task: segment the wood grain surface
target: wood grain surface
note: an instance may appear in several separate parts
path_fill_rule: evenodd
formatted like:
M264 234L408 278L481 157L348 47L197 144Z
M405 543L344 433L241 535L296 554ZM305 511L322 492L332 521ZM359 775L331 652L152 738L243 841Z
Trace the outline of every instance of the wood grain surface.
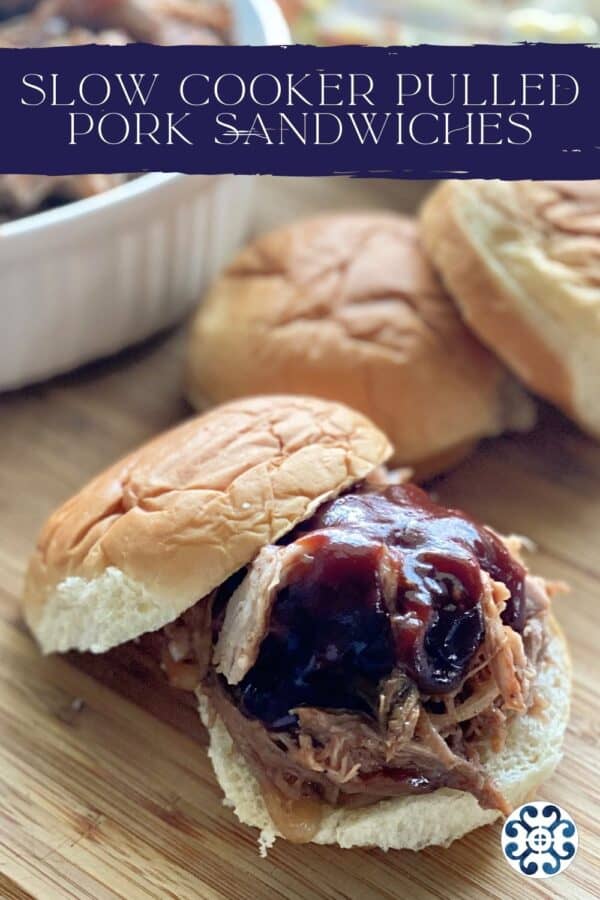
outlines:
M600 896L599 775L600 448L553 411L544 408L539 428L531 435L485 443L469 461L433 486L441 498L474 512L499 529L527 534L538 546L529 563L543 575L568 581L573 590L557 602L557 614L570 642L574 665L573 708L562 765L540 795L564 806L574 817L580 831L580 851L568 872L543 882L528 881L513 873L501 856L498 825L482 829L447 849L430 849L419 854L293 846L278 842L265 861L258 857L255 833L240 826L223 804L204 752L205 734L191 706L177 703L144 676L143 666L124 667L117 657L41 657L21 621L18 605L24 567L39 526L53 507L120 454L189 413L180 391L181 330L72 375L0 398L0 898L128 898L249 898L357 898L580 898ZM260 184L258 228L319 208L374 205L410 209L423 186L404 184L265 180Z

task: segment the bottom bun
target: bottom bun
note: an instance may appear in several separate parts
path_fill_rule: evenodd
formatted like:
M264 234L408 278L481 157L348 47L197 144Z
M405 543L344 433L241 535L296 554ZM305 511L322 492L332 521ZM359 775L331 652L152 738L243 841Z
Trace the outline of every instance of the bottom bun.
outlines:
M498 810L481 808L473 795L444 787L429 794L408 796L385 800L358 809L328 808L312 841L318 844L336 844L343 848L370 847L419 850L431 845L447 846L474 829L494 821L502 815ZM515 807L529 799L538 786L551 775L562 756L562 743L568 719L571 677L568 651L559 625L551 618L552 636L536 682L540 699L545 707L542 712L515 718L509 728L506 743L501 752L484 751L481 755L486 769L510 803ZM230 736L220 717L212 715L205 697L200 696L200 715L209 732L209 755L218 781L225 795L224 804L232 808L241 823L260 829L259 843L262 856L280 835L267 810L257 781Z

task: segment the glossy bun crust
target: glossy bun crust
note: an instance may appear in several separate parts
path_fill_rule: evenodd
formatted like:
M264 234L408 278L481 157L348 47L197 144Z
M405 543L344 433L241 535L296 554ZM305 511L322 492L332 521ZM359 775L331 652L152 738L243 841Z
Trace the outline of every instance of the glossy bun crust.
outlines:
M558 182L451 181L443 183L427 200L421 214L422 239L429 254L469 327L528 387L557 406L595 436L600 436L600 356L597 349L600 338L600 181Z
M214 286L197 314L190 333L187 367L187 394L197 408L243 395L276 389L294 393L306 392L348 404L369 416L390 438L395 449L394 464L416 466L418 476L432 475L459 461L481 437L494 435L511 428L528 428L534 420L531 403L506 370L467 330L419 246L416 225L412 220L388 212L325 215L295 223L266 235L242 251Z
M387 438L361 415L341 405L307 397L277 395L242 400L218 407L156 438L99 475L51 516L41 532L26 578L23 612L44 652L79 650L102 651L169 623L252 559L264 545L275 541L327 500L358 482L389 457L391 449Z

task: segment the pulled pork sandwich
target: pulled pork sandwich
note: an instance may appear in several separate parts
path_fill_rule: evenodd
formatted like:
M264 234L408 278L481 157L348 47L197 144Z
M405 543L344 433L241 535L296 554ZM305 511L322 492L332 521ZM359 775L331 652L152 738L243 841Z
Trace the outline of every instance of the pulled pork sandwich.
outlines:
M210 735L210 757L227 800L242 822L260 828L263 849L279 835L294 841L418 849L431 844L446 844L522 803L557 764L568 712L570 678L566 647L549 611L552 586L526 571L516 539L505 539L463 513L440 506L419 489L382 468L392 451L385 436L360 414L338 404L294 395L245 399L219 407L155 439L96 478L51 517L42 532L26 578L24 613L44 652L78 650L99 653L133 641L159 659L176 699L195 691Z

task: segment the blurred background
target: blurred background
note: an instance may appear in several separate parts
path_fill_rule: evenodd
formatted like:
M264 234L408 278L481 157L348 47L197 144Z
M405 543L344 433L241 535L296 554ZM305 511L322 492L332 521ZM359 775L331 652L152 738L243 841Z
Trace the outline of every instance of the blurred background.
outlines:
M596 0L501 0L456 0L450 4L442 0L279 0L295 39L300 42L325 44L362 43L385 44L449 43L536 41L581 42L597 40L600 3Z

